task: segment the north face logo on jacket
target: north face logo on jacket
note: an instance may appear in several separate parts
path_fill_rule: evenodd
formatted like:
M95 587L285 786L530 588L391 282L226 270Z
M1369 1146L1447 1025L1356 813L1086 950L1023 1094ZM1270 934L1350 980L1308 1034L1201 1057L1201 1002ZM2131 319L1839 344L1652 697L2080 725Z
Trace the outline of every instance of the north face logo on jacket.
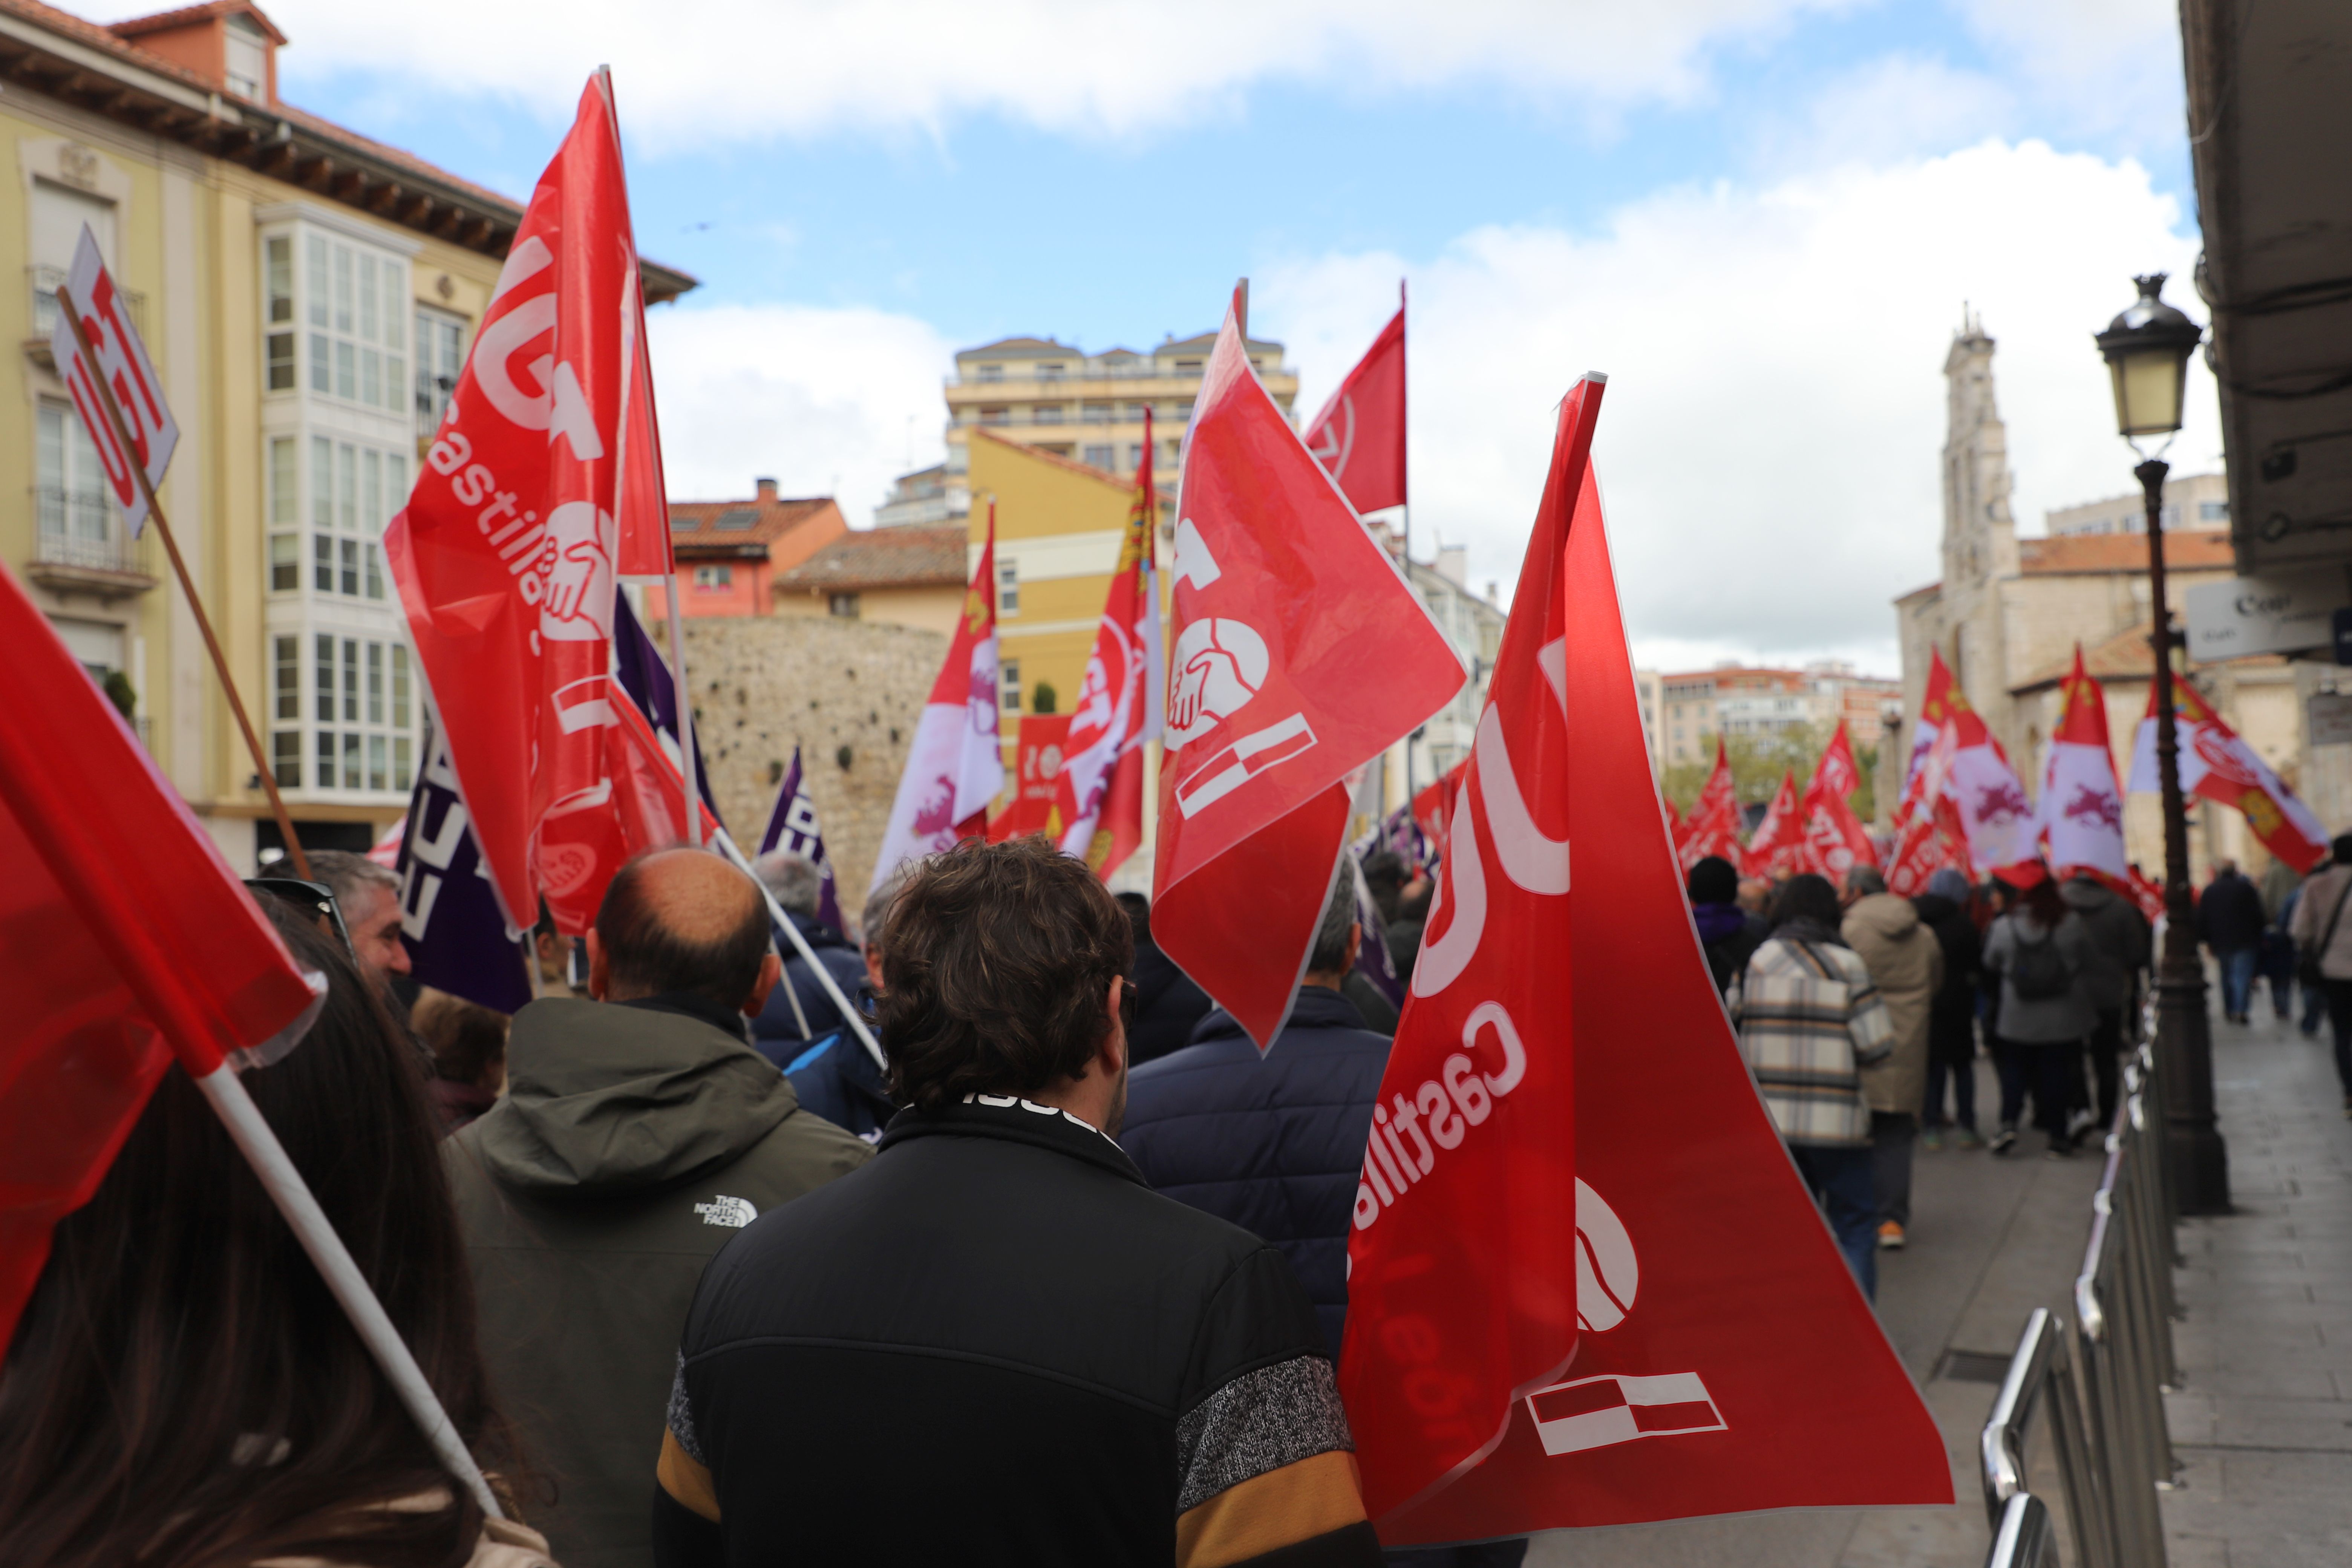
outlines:
M705 1225L734 1228L745 1227L759 1216L754 1205L745 1199L719 1194L710 1203L695 1203L693 1212L702 1217Z

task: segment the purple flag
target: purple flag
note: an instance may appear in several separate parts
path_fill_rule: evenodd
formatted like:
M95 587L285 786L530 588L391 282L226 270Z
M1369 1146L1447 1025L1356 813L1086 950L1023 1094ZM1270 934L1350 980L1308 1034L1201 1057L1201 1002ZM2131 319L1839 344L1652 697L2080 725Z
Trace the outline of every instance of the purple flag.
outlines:
M1358 921L1362 931L1355 967L1401 1012L1405 1000L1405 986L1395 968L1386 938L1384 921L1362 873L1360 859L1350 855L1345 861L1354 880Z
M402 930L416 981L500 1013L513 1014L533 998L520 933L509 931L481 859L437 725L413 793L396 866L401 883Z
M796 744L761 841L758 852L761 855L779 849L803 856L816 866L821 875L818 919L837 931L845 931L839 907L835 869L827 856L814 803L804 786L801 753Z
M680 762L677 704L673 675L630 608L625 595L616 595L612 644L615 676L664 742L674 763ZM710 773L703 759L698 728L696 742L696 774L698 792L713 817L725 826L711 789Z

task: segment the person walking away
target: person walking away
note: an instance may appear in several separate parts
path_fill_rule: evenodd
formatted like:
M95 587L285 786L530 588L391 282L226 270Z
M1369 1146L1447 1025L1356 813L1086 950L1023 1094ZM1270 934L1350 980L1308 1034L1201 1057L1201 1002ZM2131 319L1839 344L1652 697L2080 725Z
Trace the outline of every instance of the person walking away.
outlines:
M704 1262L754 1218L865 1163L871 1150L844 1131L801 1109L791 1085L750 1047L747 1026L780 977L766 904L751 878L709 851L677 847L636 857L613 877L588 939L591 1000L537 999L514 1016L509 1045L509 1090L498 1105L443 1145L482 1309L483 1345L558 1499L541 1526L568 1566L644 1563L651 1549L644 1470L659 1447L678 1335Z
M1127 990L1133 939L1130 922L1086 865L1031 836L992 846L971 841L919 863L883 929L879 1015L893 1093L905 1103L866 1168L753 1221L709 1266L687 1320L655 1479L656 1568L773 1562L897 1564L1378 1564L1321 1323L1281 1250L1233 1225L1153 1192L1116 1142L1128 1091Z
M2149 965L2152 931L2137 906L2087 872L2078 871L2060 889L2063 900L2082 920L2089 952L2082 978L2083 989L2095 1015L2088 1047L2090 1065L2097 1090L2096 1128L2111 1128L2120 1100L2120 1058L2126 1040L2127 1014L2137 994L2137 976Z
M2257 968L2268 985L2275 1016L2282 1022L2293 1020L2295 1013L2294 995L2298 982L2298 964L2290 929L2291 915L2303 878L2290 865L2273 855L2258 884L2267 923Z
M2352 1117L2352 920L2346 919L2346 904L2352 897L2352 833L2333 840L2331 863L2305 879L2291 931L2301 956L2306 984L2315 980L2325 994L2336 1064L2347 1117Z
M1930 876L1927 890L1911 900L1922 921L1934 933L1943 957L1943 979L1930 1006L1922 1144L1931 1151L1940 1148L1948 1125L1958 1147L1972 1150L1982 1146L1975 1109L1976 1018L1980 971L1981 936L1964 909L1969 891L1965 874L1948 867ZM1945 1117L1946 1083L1950 1087L1952 1117Z
M1739 883L1736 868L1722 857L1707 856L1695 862L1686 875L1686 894L1701 945L1719 994L1726 995L1769 931L1763 918L1744 907L1739 899Z
M509 1016L426 986L411 1013L412 1026L432 1058L434 1074L425 1086L446 1133L455 1133L492 1107L504 1085Z
M1434 895L1434 883L1430 870L1416 873L1401 889L1395 917L1390 921L1385 935L1399 979L1409 986L1428 921Z
M1866 1297L1874 1298L1878 1224L1868 1108L1860 1070L1888 1057L1894 1047L1894 1025L1863 960L1843 943L1838 897L1826 879L1808 873L1790 878L1775 893L1769 914L1770 931L1734 985L1729 1004L1741 1047L1780 1133L1818 1203Z
M1149 897L1133 891L1117 894L1117 900L1130 921L1135 954L1131 978L1136 988L1135 1016L1129 1031L1132 1062L1138 1066L1185 1047L1197 1026L1214 1005L1207 994L1170 959L1151 937Z
M2034 1100L2036 1122L2048 1135L2048 1157L2063 1158L2073 1152L2068 1125L2072 1060L2081 1055L2096 1022L2084 977L2094 955L2083 916L2068 907L2056 884L2046 874L2019 894L2011 910L1996 920L1987 938L1983 960L1986 970L1999 979L1998 1036L2016 1067L2003 1083L2000 1131L1992 1147L1999 1153L2012 1146L2028 1085Z
M868 1144L877 1142L885 1126L900 1107L890 1096L883 1068L859 1037L844 1025L830 1030L782 1064L803 1109L851 1132ZM866 933L860 976L849 992L870 1032L877 1033L871 1003L881 984L880 936L892 903L908 877L902 868L870 893L861 913L860 929Z
M1848 904L1839 931L1846 945L1862 959L1885 1005L1892 1030L1892 1047L1885 1057L1860 1070L1870 1114L1877 1244L1883 1249L1900 1249L1907 1240L1914 1153L1919 1110L1924 1102L1932 1007L1942 987L1944 962L1940 944L1909 901L1888 892L1883 875L1874 867L1856 866L1847 875Z
M2225 1019L2240 1025L2248 1024L2252 988L2266 921L2260 894L2252 882L2238 871L2233 860L2216 860L2212 877L2198 900L2195 918L2199 938L2215 957L2220 972Z
M865 977L864 963L844 934L819 918L824 873L808 857L777 849L759 858L753 871L845 997L855 1001ZM809 962L788 939L780 940L783 977L751 1024L754 1048L782 1068L802 1054L812 1043L845 1027L845 1020Z
M2284 900L2277 922L2278 929L2287 933L2295 961L2295 983L2302 997L2298 1030L2306 1038L2315 1037L2326 1015L2326 990L2310 952L2293 936L2305 884L2299 884Z
M113 1564L445 1563L480 1568L551 1568L545 1540L517 1519L487 1520L467 1489L454 1483L201 1092L175 1064L165 1071L90 1202L63 1219L0 1371L0 1559L46 1568L113 1568ZM299 967L328 977L323 1008L297 1049L241 1080L361 1270L509 1515L518 1514L518 1451L476 1341L474 1294L436 1143L441 1135L405 1035L385 1012L375 984L308 913L265 894L259 900Z

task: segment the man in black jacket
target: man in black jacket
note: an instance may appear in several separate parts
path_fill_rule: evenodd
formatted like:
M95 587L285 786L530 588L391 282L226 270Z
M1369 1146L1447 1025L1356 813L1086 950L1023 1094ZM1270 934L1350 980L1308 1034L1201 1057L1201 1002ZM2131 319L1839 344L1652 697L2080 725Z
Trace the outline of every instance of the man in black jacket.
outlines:
M860 954L839 931L820 919L823 872L812 860L796 853L778 849L760 858L753 869L845 998L855 1003L866 976ZM782 983L774 987L752 1025L755 1049L785 1068L813 1043L845 1026L841 1012L807 961L781 931L776 939L783 956Z
M1117 894L1117 901L1129 919L1136 950L1130 976L1136 992L1129 1030L1131 1065L1139 1066L1185 1047L1193 1029L1213 1005L1208 996L1159 948L1150 931L1149 898L1138 891Z
M2252 981L2267 920L2258 889L2236 868L2235 862L2225 859L2215 862L2212 878L2197 901L2196 923L2199 938L2214 955L2220 973L2225 1016L2232 1023L2247 1024Z
M1975 1109L1976 1005L1981 977L1981 937L1964 908L1969 890L1965 874L1947 867L1930 877L1927 891L1911 900L1921 920L1935 934L1943 953L1943 981L1930 1003L1927 1073L1922 1142L1930 1151L1941 1147L1947 1126L1960 1149L1982 1148ZM1950 1082L1953 1116L1945 1115L1945 1084Z
M1359 1009L1339 991L1362 940L1351 878L1343 874L1324 914L1290 1016L1264 1058L1239 1024L1221 1008L1202 1020L1188 1047L1134 1069L1121 1144L1156 1190L1241 1226L1280 1247L1316 1305L1334 1362L1339 1353L1347 1298L1347 1244L1357 1188L1391 1039L1364 1027Z
M1154 1194L1112 1139L1125 1101L1128 1050L1123 1007L1133 932L1088 868L1034 838L962 847L926 862L895 901L883 935L882 1036L900 1111L864 1171L751 1224L706 1270L683 1336L655 1497L656 1563L663 1568L783 1561L872 1564L1269 1564L1371 1568L1381 1557L1360 1499L1344 1413L1314 1310L1280 1252L1237 1228Z

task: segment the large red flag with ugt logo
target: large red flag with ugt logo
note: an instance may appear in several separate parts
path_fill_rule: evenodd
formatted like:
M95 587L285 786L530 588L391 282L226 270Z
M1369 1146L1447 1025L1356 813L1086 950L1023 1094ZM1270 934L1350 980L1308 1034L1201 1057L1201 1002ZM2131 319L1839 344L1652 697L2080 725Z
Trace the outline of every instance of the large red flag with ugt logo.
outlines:
M1953 1493L1944 1444L1791 1164L1738 1050L1694 931L1652 776L1595 484L1582 461L1595 382L1565 404L1552 472L1454 820L1453 847L1388 1068L1356 1205L1342 1381L1370 1513L1386 1545L1425 1544L1774 1508L1949 1503ZM1568 885L1571 843L1575 885L1597 901L1577 911Z
M1445 704L1466 679L1462 660L1268 395L1246 360L1236 316L1229 310L1205 373L1185 447L1171 590L1172 621L1152 900L1154 933L1163 950L1265 1048L1286 1016L1339 855L1349 811L1344 779Z
M574 125L535 190L408 504L386 530L386 550L484 863L510 926L530 926L543 895L562 931L584 931L617 861L659 825L624 798L635 761L621 711L627 702L611 680L615 574L664 570L667 559L657 475L634 250L617 132L602 73L583 90Z

